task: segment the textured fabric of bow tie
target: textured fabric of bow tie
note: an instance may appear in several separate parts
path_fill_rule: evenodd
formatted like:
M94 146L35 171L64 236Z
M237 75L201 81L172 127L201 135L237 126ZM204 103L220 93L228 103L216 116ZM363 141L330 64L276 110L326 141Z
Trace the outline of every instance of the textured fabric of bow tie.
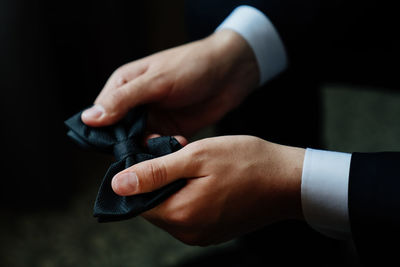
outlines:
M84 124L81 119L81 112L66 120L65 123L69 129L68 135L81 146L85 148L90 148L101 151L114 154L116 162L111 165L106 173L100 186L94 207L94 216L97 217L99 222L107 222L128 219L154 207L181 188L186 184L186 180L178 180L164 187L149 193L138 194L133 196L120 196L114 193L111 187L111 181L114 175L123 170L139 162L168 154L178 150L182 147L174 137L161 137L148 140L146 147L141 145L142 143L146 116L144 108L135 108L128 113L121 121L114 125L105 127L90 127Z

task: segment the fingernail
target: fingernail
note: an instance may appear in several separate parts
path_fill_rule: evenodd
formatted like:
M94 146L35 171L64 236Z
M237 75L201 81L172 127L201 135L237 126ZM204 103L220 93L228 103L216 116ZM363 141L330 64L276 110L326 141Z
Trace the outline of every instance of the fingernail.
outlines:
M112 181L112 185L113 189L117 191L120 194L126 195L128 194L132 194L136 192L138 185L138 178L135 172L125 172L115 176Z
M100 105L94 105L94 106L86 110L82 113L82 118L85 119L90 119L95 120L100 118L105 112L104 108Z

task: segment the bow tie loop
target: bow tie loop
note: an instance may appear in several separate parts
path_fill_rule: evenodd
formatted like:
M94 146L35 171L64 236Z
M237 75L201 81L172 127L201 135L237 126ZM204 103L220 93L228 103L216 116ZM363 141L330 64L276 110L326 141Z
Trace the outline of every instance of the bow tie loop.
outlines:
M142 148L137 144L137 142L132 139L128 139L119 142L114 145L113 149L113 153L116 161L119 161L133 155L139 154L144 152Z

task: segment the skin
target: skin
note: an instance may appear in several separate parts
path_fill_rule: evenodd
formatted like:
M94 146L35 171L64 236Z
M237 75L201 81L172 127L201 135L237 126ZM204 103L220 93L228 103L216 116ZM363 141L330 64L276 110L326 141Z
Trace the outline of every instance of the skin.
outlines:
M234 32L229 30L224 30L212 35L208 38L164 51L122 66L113 73L94 103L103 106L104 112L101 116L94 118L87 117L83 113L82 121L91 126L103 126L112 124L122 118L130 108L144 103L149 104L149 133L156 133L164 135L178 135L190 136L202 128L219 120L229 111L238 106L249 93L256 88L259 78L259 73L254 54L244 39Z
M223 242L273 222L289 218L296 219L301 219L301 199L300 192L302 167L304 151L298 148L287 147L271 143L252 136L226 136L205 139L189 144L179 151L175 153L136 165L123 171L114 179L112 184L114 191L121 195L131 195L142 192L148 192L181 178L188 178L188 184L165 202L143 215L147 219L154 224L164 229L177 238L187 244L200 245L208 245ZM127 182L120 181L126 174L132 177L137 176L136 182Z
M279 145L251 136L224 136L204 139L189 144L186 138L200 129L219 120L228 112L240 104L247 95L256 88L259 78L259 73L254 54L244 39L231 30L222 30L205 39L158 53L122 66L111 75L104 88L96 99L94 108L84 113L81 119L87 124L93 126L102 126L109 125L119 120L130 108L142 104L149 104L149 133L154 133L147 138L155 137L159 134L175 135L184 148L174 153L158 158L139 163L117 174L112 181L112 187L116 194L127 196L152 191L178 179L188 179L187 185L155 208L143 214L144 218L165 230L182 242L193 245L206 245L220 243L280 220L291 219L302 219L301 202L301 178L305 149Z

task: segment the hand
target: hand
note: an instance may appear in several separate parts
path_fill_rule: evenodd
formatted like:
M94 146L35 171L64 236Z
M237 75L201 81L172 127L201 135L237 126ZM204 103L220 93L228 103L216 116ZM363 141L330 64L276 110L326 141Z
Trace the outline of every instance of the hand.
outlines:
M188 244L205 245L223 242L276 221L292 218L302 218L301 207L301 177L304 154L304 149L283 146L271 143L255 137L247 136L226 136L200 140L189 144L177 152L158 158L140 163L129 168L116 175L112 181L113 190L120 195L130 195L152 191L178 179L187 178L188 182L186 186L155 208L147 212L143 216L154 224L164 229L180 240Z
M229 30L221 30L204 39L158 53L122 66L113 73L95 102L95 106L82 114L82 121L91 126L103 126L112 124L124 116L130 108L143 104L150 104L148 131L166 135L173 135L178 134L188 136L202 128L215 122L240 103L257 85L259 78L259 72L255 57L250 47L242 37L233 31Z

